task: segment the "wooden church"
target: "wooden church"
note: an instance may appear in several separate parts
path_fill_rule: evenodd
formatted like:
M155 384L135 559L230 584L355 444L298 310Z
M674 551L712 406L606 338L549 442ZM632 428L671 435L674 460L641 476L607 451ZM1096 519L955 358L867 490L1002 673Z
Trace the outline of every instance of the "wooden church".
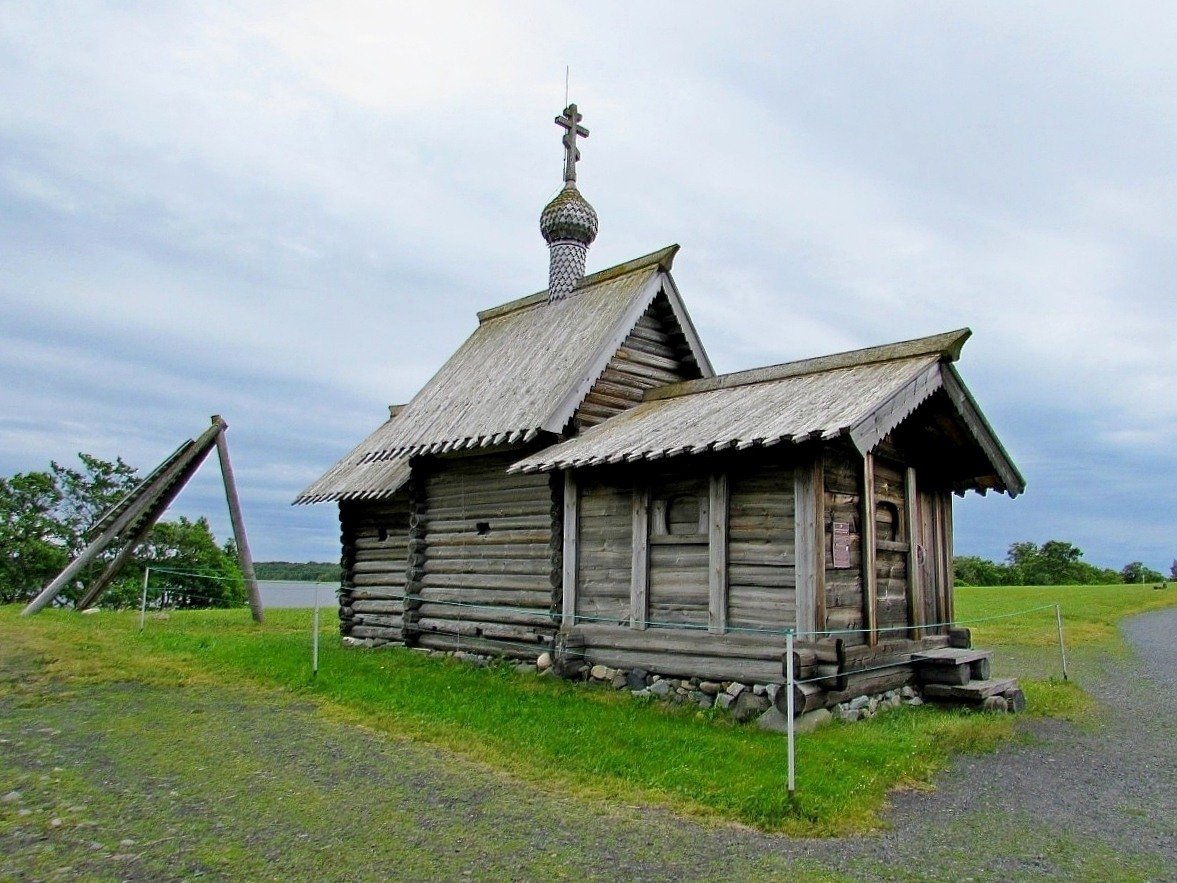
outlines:
M585 255L597 232L597 215L576 187L577 138L588 134L572 104L556 122L566 129L564 187L541 214L541 230L550 248L549 289L478 313L478 328L407 405L390 407L388 420L295 500L338 503L342 538L341 632L369 644L393 643L533 658L550 651L559 658L675 676L780 683L786 630L796 630L800 670L833 672L822 691L830 700L869 690L878 678L850 679L844 673L893 665L902 674L913 655L945 646L952 614L952 494L1024 491L1024 481L954 367L969 330L716 376L671 274L676 246L585 276Z

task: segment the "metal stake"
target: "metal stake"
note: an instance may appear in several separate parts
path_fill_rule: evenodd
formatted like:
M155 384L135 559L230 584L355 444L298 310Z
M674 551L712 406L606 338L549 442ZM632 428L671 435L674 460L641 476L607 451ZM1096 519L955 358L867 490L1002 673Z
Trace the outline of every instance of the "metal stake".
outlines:
M1063 624L1060 605L1055 603L1055 609L1060 651L1063 680L1069 680L1068 676L1066 654L1064 637Z
M319 629L320 616L319 601L319 586L317 581L315 584L315 604L313 618L312 662L312 677L317 679L318 663Z
M786 635L786 685L787 745L788 765L787 788L790 799L794 798L795 790L795 774L794 683L794 657L793 653L794 641L794 632L790 629Z

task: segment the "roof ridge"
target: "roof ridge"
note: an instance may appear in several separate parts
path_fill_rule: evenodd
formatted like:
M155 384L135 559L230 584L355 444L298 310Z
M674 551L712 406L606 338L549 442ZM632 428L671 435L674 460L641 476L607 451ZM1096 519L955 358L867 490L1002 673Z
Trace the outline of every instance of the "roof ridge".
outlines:
M673 244L656 251L602 270L584 277L577 285L573 292L654 266L664 271L670 271L675 256L680 248L679 244ZM479 311L477 317L480 324L532 306L548 302L548 289Z
M972 333L968 327L915 339L811 358L700 379L669 384L648 390L642 401L651 401L678 397L706 391L749 385L850 367L917 357L935 355L950 362L958 360L964 344Z

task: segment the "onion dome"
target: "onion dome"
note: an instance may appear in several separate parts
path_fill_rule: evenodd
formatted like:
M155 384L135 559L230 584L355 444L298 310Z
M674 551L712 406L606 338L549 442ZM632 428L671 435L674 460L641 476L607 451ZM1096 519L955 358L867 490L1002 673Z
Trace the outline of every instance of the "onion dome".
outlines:
M578 242L587 247L595 240L599 227L597 213L584 197L580 194L574 182L569 181L542 211L540 221L541 232L546 242L550 244L563 241Z

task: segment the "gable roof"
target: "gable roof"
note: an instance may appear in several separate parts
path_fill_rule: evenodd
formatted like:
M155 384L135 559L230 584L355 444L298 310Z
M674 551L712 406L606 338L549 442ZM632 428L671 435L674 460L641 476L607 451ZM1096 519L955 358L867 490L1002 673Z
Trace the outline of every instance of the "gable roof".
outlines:
M584 278L571 296L549 303L546 290L478 313L479 326L415 397L337 464L298 496L296 503L349 499L374 499L392 495L407 479L407 471L387 463L416 455L531 441L541 432L560 433L642 314L660 293L667 297L694 361L703 377L714 372L668 272L679 247L675 245Z
M935 392L944 388L965 425L992 465L999 487L1014 496L1024 490L1024 481L950 363L957 358L971 331L964 329L931 337L665 386L648 392L643 403L570 440L539 452L511 466L511 471L543 471L654 459L688 453L767 446L846 436L865 454Z

